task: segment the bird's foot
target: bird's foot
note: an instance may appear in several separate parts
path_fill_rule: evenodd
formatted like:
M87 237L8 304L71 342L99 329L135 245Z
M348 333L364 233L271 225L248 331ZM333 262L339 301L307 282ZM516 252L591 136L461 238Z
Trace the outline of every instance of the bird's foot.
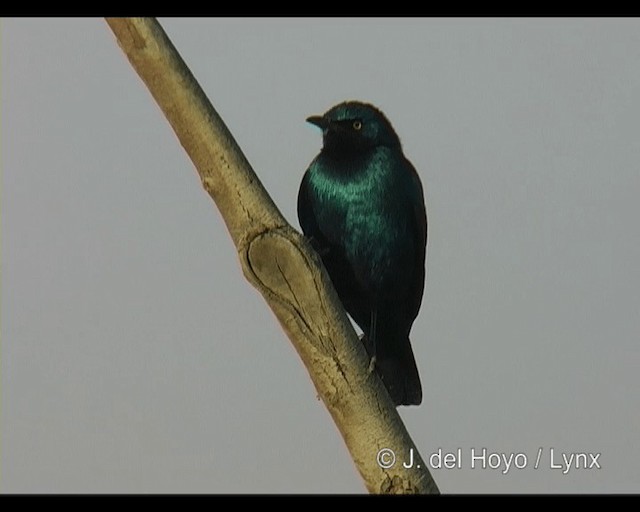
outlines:
M312 236L308 237L307 238L307 239L314 250L322 257L329 253L329 248L325 246L324 246L316 239Z
M374 357L371 357L369 365L368 370L369 373L373 373L375 369L376 363L376 356L372 356Z

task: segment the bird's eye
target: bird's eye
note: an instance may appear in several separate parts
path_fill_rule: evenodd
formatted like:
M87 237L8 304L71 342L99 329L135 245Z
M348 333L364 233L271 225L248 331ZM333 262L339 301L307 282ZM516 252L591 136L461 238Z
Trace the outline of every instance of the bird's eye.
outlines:
M353 129L357 131L361 130L362 128L362 122L359 120L355 120L352 125Z

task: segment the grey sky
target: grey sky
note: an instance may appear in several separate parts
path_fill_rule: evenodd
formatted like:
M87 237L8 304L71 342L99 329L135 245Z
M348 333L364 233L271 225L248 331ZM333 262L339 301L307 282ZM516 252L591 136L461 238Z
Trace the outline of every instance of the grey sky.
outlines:
M423 405L399 410L422 455L461 450L461 468L432 470L442 492L639 492L640 472L640 307L640 202L640 21L636 19L480 19L254 20L160 19L164 28L236 138L284 215L297 227L295 202L302 173L321 146L320 133L303 120L345 99L372 101L389 116L424 183L430 227L425 298L411 337L424 388ZM218 213L178 141L102 19L2 19L2 112L1 491L8 492L365 492L340 437L297 356L260 295L243 278L233 246ZM526 455L526 468L471 468L471 454L490 452ZM559 464L563 453L599 453L599 469L551 469L550 448ZM538 449L543 448L539 468L533 469Z

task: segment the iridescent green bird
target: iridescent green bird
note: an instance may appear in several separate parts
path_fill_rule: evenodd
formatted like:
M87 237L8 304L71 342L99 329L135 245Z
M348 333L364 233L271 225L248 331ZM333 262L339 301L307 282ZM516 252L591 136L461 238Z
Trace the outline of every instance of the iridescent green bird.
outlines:
M336 105L323 115L310 117L306 120L322 129L324 145L303 176L298 196L298 216L302 229L320 255L345 309L364 332L363 342L371 358L371 369L375 368L396 405L419 405L422 400L422 388L409 338L410 330L420 308L424 290L427 231L427 220L422 186L416 170L403 153L399 138L386 116L372 104L350 101Z

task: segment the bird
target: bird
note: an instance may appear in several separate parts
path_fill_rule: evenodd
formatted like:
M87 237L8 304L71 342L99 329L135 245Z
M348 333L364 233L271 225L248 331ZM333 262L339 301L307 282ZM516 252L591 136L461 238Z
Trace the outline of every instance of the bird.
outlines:
M395 405L419 405L422 401L422 387L409 336L411 328L421 306L424 291L427 238L427 217L422 183L414 166L404 155L399 137L384 113L372 104L359 101L345 101L334 106L323 114L310 116L306 121L322 130L322 148L303 174L297 198L298 219L304 235L320 256L335 289L346 311L363 332L362 340L370 358L369 370L377 372Z

